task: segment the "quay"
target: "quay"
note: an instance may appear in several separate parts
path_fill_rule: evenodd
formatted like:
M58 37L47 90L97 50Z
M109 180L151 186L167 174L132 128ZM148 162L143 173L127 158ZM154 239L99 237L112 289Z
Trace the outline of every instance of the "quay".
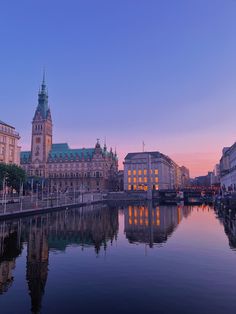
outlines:
M61 210L99 203L115 203L137 202L144 201L149 199L147 193L143 192L111 192L107 193L88 193L76 195L75 194L59 196L52 196L45 198L38 198L34 196L27 196L16 198L5 200L4 203L1 199L0 208L0 220L7 218L13 218L22 216L26 216ZM159 191L153 191L151 199L160 204L174 205L181 202L187 205L195 205L205 203L213 203L213 191L205 191L187 190L183 191L167 190L161 190ZM236 194L235 196L235 208L236 206Z
M87 193L76 198L57 198L35 199L31 200L31 197L23 197L18 200L18 202L14 203L1 202L0 209L0 220L8 218L13 218L32 215L45 213L55 211L84 206L86 205L95 204L102 202L104 202L103 195L100 193Z

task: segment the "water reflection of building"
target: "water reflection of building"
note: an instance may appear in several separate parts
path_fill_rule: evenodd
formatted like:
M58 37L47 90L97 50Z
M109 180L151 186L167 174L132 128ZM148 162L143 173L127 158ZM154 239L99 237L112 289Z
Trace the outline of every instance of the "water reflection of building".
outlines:
M157 206L153 207L150 203L147 207L147 205L128 206L125 210L125 231L127 239L132 243L139 242L148 243L151 248L155 244L159 244L167 241L168 238L173 232L182 219L183 217L187 217L191 211L191 209L187 208L172 206Z
M4 222L0 224L0 294L4 293L10 288L12 284L14 279L13 275L13 271L15 267L15 262L17 257L21 254L22 248L20 240L20 236L18 228L20 226L17 224L7 224Z
M47 225L42 217L37 217L30 220L29 235L28 239L27 252L27 272L26 276L28 284L29 291L31 298L31 309L32 313L39 313L41 308L41 303L44 292L45 285L47 280L48 266L49 254L47 236Z
M82 247L86 247L90 246L95 248L96 253L99 253L101 247L106 248L108 241L113 241L116 237L118 230L118 213L116 209L110 209L106 207L101 208L101 204L89 207L71 210L67 212L58 212L53 214L50 218L51 223L49 229L49 246L54 249L64 250L68 244L76 244Z
M218 217L219 219L222 223L224 227L225 234L227 235L229 242L229 244L230 248L235 250L236 248L236 215L235 211L232 211L224 209L222 210L218 210Z
M102 248L106 249L108 243L116 239L118 231L118 210L115 208L110 208L100 205L94 205L83 208L54 212L42 215L0 223L0 294L8 290L14 280L13 271L17 262L16 258L22 253L22 243L27 241L27 253L26 278L31 299L31 307L32 313L39 313L41 308L43 296L47 280L49 259L49 249L63 251L71 244L80 246L83 248L90 247L95 249L97 255Z

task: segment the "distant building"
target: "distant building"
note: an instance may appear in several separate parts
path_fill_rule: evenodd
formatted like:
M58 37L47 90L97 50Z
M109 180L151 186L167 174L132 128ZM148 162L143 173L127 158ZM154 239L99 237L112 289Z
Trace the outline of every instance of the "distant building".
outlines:
M18 146L18 142L20 138L19 133L16 132L14 127L7 124L0 120L0 162L8 164L15 164L19 165L20 163L20 147Z
M182 166L180 167L181 175L181 185L183 188L189 186L190 182L190 174L189 169L184 166Z
M223 148L221 160L220 158L220 182L222 190L229 191L236 191L236 143L234 143L231 147L227 147Z
M181 188L181 171L178 165L172 160L167 156L161 153L156 151L157 152L144 152L130 153L126 155L124 162L124 191L138 190L142 190L146 191L149 190L168 189Z
M220 165L218 164L216 164L213 170L211 180L211 185L214 186L219 186L220 184Z
M124 189L124 170L119 170L118 173L118 177L117 182L118 180L118 186L117 190L119 191L123 191Z
M25 151L21 153L21 165L25 170L29 177L40 177L54 190L62 190L74 189L84 191L100 191L116 189L116 183L118 168L118 162L117 155L112 150L108 151L106 145L102 148L98 140L94 147L90 148L71 149L67 143L53 144L53 130L51 112L48 103L48 96L46 88L45 79L43 79L42 85L38 95L38 103L32 123L32 130L31 151Z
M199 176L194 178L191 183L192 186L202 187L206 188L204 187L211 187L212 178L213 172L208 172L208 174L204 176Z

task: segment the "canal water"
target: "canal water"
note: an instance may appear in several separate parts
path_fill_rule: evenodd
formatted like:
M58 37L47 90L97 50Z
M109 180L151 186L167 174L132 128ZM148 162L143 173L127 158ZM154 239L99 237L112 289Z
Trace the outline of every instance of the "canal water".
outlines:
M99 205L57 212L25 218L0 222L0 314L39 313L137 313L226 314L236 314L236 225L235 214L230 211L216 211L208 206L160 206L152 204L135 204L122 207Z

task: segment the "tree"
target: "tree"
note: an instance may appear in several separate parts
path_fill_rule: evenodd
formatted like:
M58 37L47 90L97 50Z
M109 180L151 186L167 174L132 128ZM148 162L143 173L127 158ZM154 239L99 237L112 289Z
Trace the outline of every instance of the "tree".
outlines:
M24 170L20 167L14 164L0 164L0 179L2 189L3 187L3 182L5 177L5 179L6 185L13 190L13 189L19 192L20 190L21 185L25 183L26 179L26 174Z

